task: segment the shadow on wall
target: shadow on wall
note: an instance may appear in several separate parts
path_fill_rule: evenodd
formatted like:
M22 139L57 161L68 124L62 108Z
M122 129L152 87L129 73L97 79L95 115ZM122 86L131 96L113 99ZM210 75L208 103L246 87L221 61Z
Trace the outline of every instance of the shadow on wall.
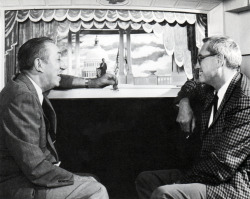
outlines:
M246 55L242 57L242 61L241 68L242 73L246 74L248 77L249 79L250 77L250 54L248 55Z

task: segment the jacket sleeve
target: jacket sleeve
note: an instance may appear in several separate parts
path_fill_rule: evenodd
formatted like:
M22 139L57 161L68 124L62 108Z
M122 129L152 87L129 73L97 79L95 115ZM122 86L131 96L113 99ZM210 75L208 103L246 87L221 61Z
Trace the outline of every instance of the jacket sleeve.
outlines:
M75 77L70 75L66 75L62 74L60 75L61 79L59 85L60 86L55 89L69 89L73 88L73 79L77 77Z
M11 155L19 167L20 169L31 182L37 185L48 187L56 187L68 185L73 184L73 174L61 168L54 165L49 161L46 158L43 152L44 149L40 149L41 137L43 136L44 132L41 131L42 121L43 116L38 104L39 102L35 96L29 93L24 93L15 97L9 105L5 108L4 113L2 124L5 132L5 137L6 145Z
M86 85L85 78L68 75L64 75L62 74L60 75L61 79L59 85L59 87L54 88L57 89L64 89L81 88L89 88Z
M240 170L249 159L250 153L250 113L250 101L249 97L245 97L245 99L241 100L238 104L229 107L230 110L225 114L225 120L219 136L214 142L213 145L214 145L213 150L210 151L209 155L201 159L201 161L195 164L192 170L189 171L183 180L183 182L188 182L188 179L196 179L193 181L201 181L198 179L202 179L206 183L217 183L224 182L231 179L236 172ZM216 128L216 124L215 126L212 128Z
M181 89L178 94L176 98L175 99L174 103L177 104L178 104L181 99L185 98L189 98L190 100L194 99L199 100L197 99L202 100L204 97L205 93L204 89L206 89L207 85L203 84L200 83L193 80L189 80L185 82L185 83L181 88Z

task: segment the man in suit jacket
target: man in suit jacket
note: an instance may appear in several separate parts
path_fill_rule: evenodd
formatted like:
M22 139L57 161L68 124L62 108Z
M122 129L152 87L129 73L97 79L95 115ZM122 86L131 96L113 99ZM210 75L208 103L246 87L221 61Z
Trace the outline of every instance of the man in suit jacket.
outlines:
M102 58L102 63L100 63L100 67L98 68L100 71L100 77L106 74L107 69L107 65L104 58Z
M21 199L46 198L50 199L75 198L108 198L106 188L95 179L89 175L81 176L76 175L59 167L60 162L52 140L56 132L56 115L52 106L47 97L43 93L59 85L60 80L62 86L66 88L75 87L102 87L112 84L116 84L116 78L108 74L100 79L96 79L86 82L84 79L61 75L61 72L65 69L61 59L61 55L58 48L51 39L45 37L43 38L35 38L28 41L19 49L18 58L19 68L21 72L14 79L10 80L0 94L0 188L0 199Z
M188 132L195 127L195 119L188 116L192 114L192 110L184 107L189 106L189 102L195 100L200 103L202 108L201 113L200 128L202 144L200 155L198 159L188 171L182 172L175 170L169 170L145 172L139 175L136 182L138 194L142 198L150 198L154 199L159 198L193 198L197 199L202 198L247 199L250 195L250 185L249 181L250 171L250 83L248 78L239 72L239 67L241 63L241 53L238 46L232 39L225 37L211 37L204 39L204 44L201 49L198 56L199 82L189 81L182 87L178 95L179 107L179 114L177 120L182 125L182 129ZM185 122L187 115L190 121Z

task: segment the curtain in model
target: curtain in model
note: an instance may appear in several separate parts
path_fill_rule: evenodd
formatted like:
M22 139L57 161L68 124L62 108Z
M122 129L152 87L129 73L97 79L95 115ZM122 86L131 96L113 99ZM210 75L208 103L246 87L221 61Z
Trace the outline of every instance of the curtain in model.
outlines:
M205 36L205 23L203 23L199 14L181 13L172 12L152 11L118 10L73 9L55 9L51 10L14 10L5 12L5 47L7 79L16 72L16 68L14 60L15 56L12 49L18 44L22 44L30 38L44 36L48 36L57 41L57 36L65 36L69 34L69 32L78 32L82 29L130 29L137 30L142 29L148 33L152 32L162 40L168 55L173 55L175 61L178 66L184 66L185 71L188 78L192 78L192 65L195 53L191 51L202 46L202 40ZM197 46L190 48L190 35L195 36L195 41L191 41ZM195 32L190 30L190 26L195 27Z

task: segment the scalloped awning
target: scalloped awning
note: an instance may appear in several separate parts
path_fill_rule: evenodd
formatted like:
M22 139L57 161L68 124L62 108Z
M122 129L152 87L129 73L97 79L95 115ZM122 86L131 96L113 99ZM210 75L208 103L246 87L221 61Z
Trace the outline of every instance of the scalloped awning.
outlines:
M69 31L76 32L82 29L101 29L105 28L110 29L118 29L120 28L125 30L131 28L135 30L142 29L146 32L150 33L152 31L157 34L157 31L162 31L159 24L174 24L172 23L185 24L183 23L193 24L197 22L196 18L196 14L171 12L153 11L124 10L111 10L83 9L56 9L52 10L18 10L6 11L5 16L5 36L6 40L5 49L7 55L8 51L12 49L17 42L17 37L15 37L17 30L17 24L25 21L28 19L33 22L37 22L41 20L45 22L57 21L57 35L67 35ZM196 42L200 44L200 37L203 38L203 30L200 28L196 37L199 38L199 41Z
M175 63L179 66L184 66L185 71L188 78L192 78L192 70L191 53L188 49L187 40L187 24L195 24L196 38L196 45L199 49L202 44L202 40L205 36L205 30L204 26L200 21L199 14L185 13L154 11L126 10L112 10L90 9L57 9L47 10L14 10L5 12L5 56L9 53L18 42L18 33L21 34L21 43L25 42L30 35L26 25L29 26L28 22L33 23L33 27L39 26L38 27L33 37L48 36L56 40L56 36L68 36L69 31L76 32L85 29L111 29L115 30L120 29L124 30L129 29L137 30L142 29L146 32L149 33L153 32L157 37L163 41L167 54L171 56L174 54ZM41 28L37 22L43 22ZM18 32L18 23L20 23L19 28L19 33Z
M117 20L124 21L130 21L134 23L144 22L145 23L155 22L159 23L165 21L169 23L174 23L175 21L180 24L182 24L186 22L190 24L194 24L196 20L196 14L184 13L167 12L153 11L146 11L124 10L89 10L59 9L56 10L19 10L17 14L17 22L23 22L28 18L32 21L36 22L42 20L48 22L54 19L58 21L63 21L67 19L72 22L80 20L86 22L94 20L98 22L108 21L109 22L116 22Z

